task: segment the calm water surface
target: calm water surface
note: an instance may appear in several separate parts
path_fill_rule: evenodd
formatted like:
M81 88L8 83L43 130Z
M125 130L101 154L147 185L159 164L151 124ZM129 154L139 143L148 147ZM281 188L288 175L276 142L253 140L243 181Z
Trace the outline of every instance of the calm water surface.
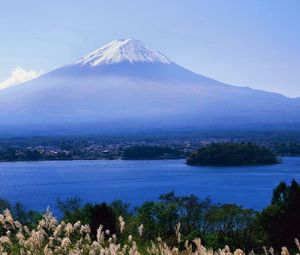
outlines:
M135 161L109 160L95 161L60 161L26 162L0 163L0 197L8 199L13 202L20 201L28 208L32 209L43 210L48 206L55 207L56 198L65 198L76 195L86 202L92 202L111 201L117 199L129 202L134 206L139 205L146 200L153 200L163 193L174 191L179 195L195 194L202 198L209 196L216 202L236 203L250 208L261 209L270 202L273 188L281 181L289 181L294 178L300 182L300 158L283 157L283 163L278 165L249 167L193 167L185 165L184 160L155 160Z

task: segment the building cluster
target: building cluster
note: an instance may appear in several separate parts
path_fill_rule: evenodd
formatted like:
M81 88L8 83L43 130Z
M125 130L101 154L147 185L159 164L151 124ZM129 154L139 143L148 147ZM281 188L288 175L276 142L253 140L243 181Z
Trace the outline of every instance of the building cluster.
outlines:
M4 146L0 142L0 160L65 160L70 159L74 160L83 159L120 159L127 148L139 146L165 147L173 149L179 152L179 158L184 158L194 151L212 142L228 142L229 140L223 138L221 139L214 138L198 139L162 139L153 140L141 139L122 141L104 141L93 139L77 141L71 140L64 143L58 142L53 142L49 143L45 142L29 144L19 143L15 143L14 145ZM230 140L232 142L238 142L238 140L234 141Z

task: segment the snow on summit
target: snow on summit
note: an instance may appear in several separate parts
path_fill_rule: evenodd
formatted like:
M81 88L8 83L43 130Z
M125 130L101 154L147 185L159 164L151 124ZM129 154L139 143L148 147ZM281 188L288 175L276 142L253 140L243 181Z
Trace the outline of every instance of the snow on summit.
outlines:
M87 64L93 67L104 64L112 64L124 62L135 63L150 63L159 62L165 64L170 64L171 62L168 58L157 51L149 47L141 42L137 40L131 39L122 39L118 40L115 40L109 43L85 56L76 61L75 64L87 65Z

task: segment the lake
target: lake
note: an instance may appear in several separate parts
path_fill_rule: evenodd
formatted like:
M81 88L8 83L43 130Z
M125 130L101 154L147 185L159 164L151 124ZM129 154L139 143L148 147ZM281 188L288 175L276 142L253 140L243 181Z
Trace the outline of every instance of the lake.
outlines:
M129 203L133 206L139 205L147 200L156 200L160 194L175 190L177 195L185 195L194 194L202 198L209 196L214 202L231 203L236 203L250 208L261 209L270 203L273 188L281 181L290 181L294 178L300 181L300 157L284 157L282 164L267 166L243 167L201 167L187 166L183 160L160 160L128 161L116 160L78 161L53 161L31 162L6 162L0 163L0 196L13 202L18 201L22 202L28 209L45 210L47 206L54 208L56 199L60 198L64 199L76 195L80 197L84 202L109 202L118 198Z

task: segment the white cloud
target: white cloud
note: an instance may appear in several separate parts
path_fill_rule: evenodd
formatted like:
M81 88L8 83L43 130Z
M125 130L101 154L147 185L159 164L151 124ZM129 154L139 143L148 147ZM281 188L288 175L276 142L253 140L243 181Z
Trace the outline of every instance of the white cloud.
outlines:
M28 70L24 69L21 67L16 67L16 68L12 70L9 78L1 82L0 83L0 89L2 89L18 84L38 77L43 74L43 71Z

